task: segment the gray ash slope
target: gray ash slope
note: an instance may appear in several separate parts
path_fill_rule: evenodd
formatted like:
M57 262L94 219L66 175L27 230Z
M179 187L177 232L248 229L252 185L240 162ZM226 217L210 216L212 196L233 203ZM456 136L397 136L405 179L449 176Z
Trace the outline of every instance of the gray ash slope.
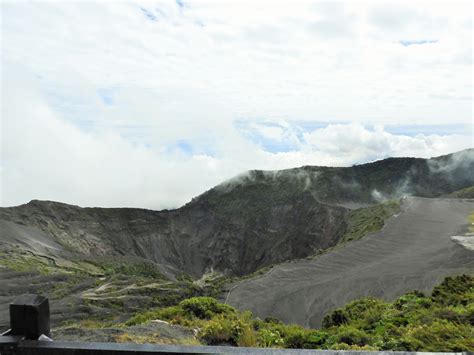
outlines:
M429 291L446 276L474 272L474 252L452 241L450 237L467 228L469 214L474 213L474 200L408 197L403 199L401 212L388 220L382 231L371 234L362 239L339 247L311 260L301 260L277 265L269 272L257 278L240 282L233 287L227 297L227 302L237 308L250 310L260 317L271 316L289 323L295 323L311 327L320 327L323 316L329 311L342 306L357 298L369 296L391 300L407 292L414 290Z
M348 207L374 204L382 200L409 195L432 197L440 196L474 185L474 148L448 155L430 159L404 158L391 158L358 166L339 168L309 166L279 171L252 171L228 181L204 193L179 209L160 211L126 208L85 208L49 201L34 201L20 206L0 209L0 239L3 245L15 245L46 256L70 258L123 255L139 257L156 263L165 275L172 276L183 272L198 278L210 270L240 276L249 274L262 267L288 260L302 258L336 245L345 232Z

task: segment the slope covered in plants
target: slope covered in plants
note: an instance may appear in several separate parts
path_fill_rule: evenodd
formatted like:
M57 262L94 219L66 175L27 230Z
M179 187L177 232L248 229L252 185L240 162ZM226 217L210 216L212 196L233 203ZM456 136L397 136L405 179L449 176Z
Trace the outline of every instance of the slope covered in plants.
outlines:
M133 326L157 319L166 321L170 323L197 329L197 338L202 344L221 345L319 349L358 350L395 350L440 352L447 351L474 351L474 277L467 275L448 277L428 295L416 290L406 294L389 303L376 298L361 298L333 311L325 316L322 329L309 329L296 325L286 325L276 319L269 318L263 319L254 318L251 312L240 312L228 305L220 303L209 297L196 297L182 301L176 306L152 310L135 315L125 324Z
M467 198L471 199L474 198L474 186L470 186L460 190L455 191L449 194L445 195L445 197L452 198Z

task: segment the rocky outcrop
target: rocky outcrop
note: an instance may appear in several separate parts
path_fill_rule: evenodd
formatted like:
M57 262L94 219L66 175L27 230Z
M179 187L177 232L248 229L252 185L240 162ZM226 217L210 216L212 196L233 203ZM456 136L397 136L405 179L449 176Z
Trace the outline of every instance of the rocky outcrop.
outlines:
M275 205L270 204L258 211L250 206L242 206L244 211L228 217L216 206L211 206L204 201L186 206L179 210L158 212L148 210L83 208L46 201L33 201L25 205L1 210L2 240L29 250L65 258L84 256L133 255L155 262L169 272L174 273L184 272L198 277L208 271L218 271L231 275L245 275L263 266L290 259L303 257L320 249L325 249L336 244L344 230L344 223L333 223L337 221L344 221L345 208L321 205L309 193Z

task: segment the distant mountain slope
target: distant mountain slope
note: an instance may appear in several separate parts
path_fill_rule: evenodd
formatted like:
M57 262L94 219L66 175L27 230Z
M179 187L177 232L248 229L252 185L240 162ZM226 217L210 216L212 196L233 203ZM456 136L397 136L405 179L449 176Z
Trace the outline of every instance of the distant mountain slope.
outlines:
M456 243L450 237L467 229L469 221L468 217L474 210L474 201L467 200L408 197L403 201L401 213L390 218L382 231L369 235L362 239L332 250L311 260L301 260L277 265L265 274L251 279L241 281L232 287L227 297L227 302L238 309L249 310L259 317L273 316L287 323L294 323L311 327L320 327L323 316L330 311L360 297L371 296L391 300L413 289L428 291L445 276L466 273L474 273L474 252Z
M255 206L250 202L245 206L238 207L233 215L225 214L225 210L211 207L205 201L173 211L156 212L148 210L83 208L46 201L33 201L25 205L0 211L0 222L3 226L0 236L3 241L42 253L68 259L72 257L98 255L134 255L157 263L165 274L179 274L183 272L199 277L207 271L215 270L232 275L242 275L250 273L263 266L288 259L304 257L319 250L334 246L345 231L345 209L337 206L327 206L316 202L310 194L305 193L283 201L269 201L266 206Z
M182 272L198 277L215 270L230 275L246 275L262 267L291 259L302 258L333 246L339 242L348 228L347 219L351 208L370 205L405 195L432 197L447 194L474 184L474 150L471 149L432 159L391 158L367 164L344 168L314 167L310 166L279 171L251 171L221 184L197 197L181 208L169 211L158 211L124 208L85 208L47 201L33 201L22 206L0 209L0 221L9 227L0 230L0 239L7 243L39 250L46 255L61 255L65 258L84 255L132 255L156 262L164 274L176 275Z
M328 204L342 204L363 203L370 204L377 203L382 200L399 198L405 195L412 195L422 197L437 197L470 186L474 180L474 148L455 153L430 159L412 158L390 158L370 163L348 167L324 167L312 166L276 171L264 171L254 170L223 183L200 196L196 200L204 199L215 204L224 202L219 198L229 196L234 200L239 193L246 192L249 188L258 193L272 194L281 198L292 196L307 190L320 202Z
M470 186L460 190L452 192L452 193L445 195L445 197L452 198L474 198L474 186Z

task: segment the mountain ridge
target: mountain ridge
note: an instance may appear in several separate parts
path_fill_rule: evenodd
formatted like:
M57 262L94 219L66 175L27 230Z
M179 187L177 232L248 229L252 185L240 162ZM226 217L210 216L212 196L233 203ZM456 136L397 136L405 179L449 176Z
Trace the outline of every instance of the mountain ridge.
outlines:
M347 217L352 208L365 207L407 195L434 197L448 194L474 184L474 148L430 159L414 158L392 158L350 167L330 167L308 166L277 171L253 170L222 183L198 196L180 208L160 211L125 207L117 208L79 207L58 202L33 200L26 204L15 207L0 208L0 219L39 229L70 251L90 255L135 255L162 265L163 273L178 274L182 272L198 277L211 271L240 276L249 274L260 268L287 260L303 258L338 244L347 229Z
M308 170L313 172L324 171L338 171L348 169L362 169L392 162L403 161L416 162L420 163L427 162L429 166L431 161L431 169L440 170L440 166L447 163L446 160L452 159L457 160L465 156L465 161L471 166L473 166L474 156L474 148L469 148L457 152L429 158L407 157L389 157L359 164L354 164L350 166L343 166L337 167L318 165L305 165L298 167L289 168L277 170L268 170L254 169L246 171L220 183L206 191L194 197L188 202L178 207L174 208L159 209L153 208L129 207L125 206L121 207L79 206L74 204L51 200L33 199L26 203L20 205L0 207L0 209L16 207L38 202L53 203L60 205L74 206L81 208L123 209L143 210L165 212L176 211L192 203L211 191L222 188L227 185L231 185L237 180L245 180L248 175L272 175L276 176L282 174ZM473 179L472 174L469 174L469 179ZM424 198L429 196L420 196Z
M115 208L82 207L51 201L34 200L20 206L0 208L0 282L8 286L0 293L0 304L7 305L18 292L44 292L58 305L52 310L55 324L65 319L87 319L91 313L95 317L117 317L122 320L142 308L172 305L184 298L199 295L221 296L231 280L242 278L253 279L254 274L264 275L262 270L275 265L291 265L305 259L321 258L361 238L382 228L386 219L399 213L399 198L412 194L428 197L448 195L474 185L474 149L432 159L393 158L353 167L338 168L324 167L308 167L277 171L252 171L225 182L205 192L178 209L160 211L127 207ZM232 302L240 304L241 298L231 297ZM463 248L460 244L450 241L455 248ZM317 324L317 317L309 324ZM309 321L299 317L301 323Z

